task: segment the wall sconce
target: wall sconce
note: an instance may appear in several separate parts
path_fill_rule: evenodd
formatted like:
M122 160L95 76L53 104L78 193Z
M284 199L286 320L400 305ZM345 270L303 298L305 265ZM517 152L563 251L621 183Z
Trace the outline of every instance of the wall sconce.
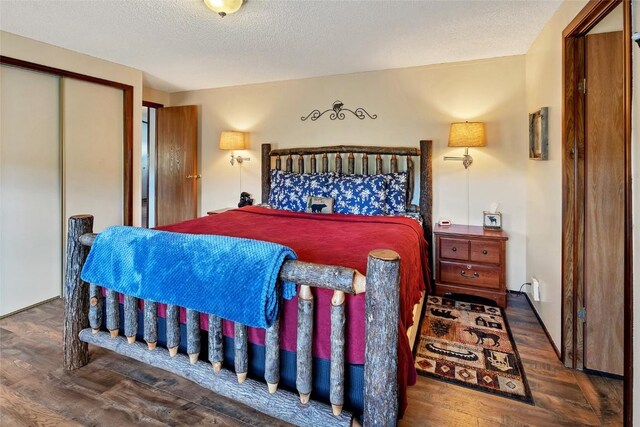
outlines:
M485 127L484 122L459 122L451 124L448 143L448 147L465 147L465 151L464 156L445 156L443 160L453 160L462 161L465 168L466 169L472 164L473 160L468 151L469 147L481 147L486 146Z
M220 137L219 148L223 150L242 150L246 148L246 133L242 132L232 131L222 131ZM244 161L250 161L251 158L239 156L241 155L235 156L232 151L230 158L230 162L232 166L236 161L240 164Z

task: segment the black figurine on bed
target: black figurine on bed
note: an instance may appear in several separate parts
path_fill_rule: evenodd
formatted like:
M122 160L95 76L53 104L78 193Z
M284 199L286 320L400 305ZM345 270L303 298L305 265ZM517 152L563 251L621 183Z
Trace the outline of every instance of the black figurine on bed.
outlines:
M240 200L238 204L238 207L248 206L253 205L253 199L252 199L250 194L246 192L242 192L240 195Z

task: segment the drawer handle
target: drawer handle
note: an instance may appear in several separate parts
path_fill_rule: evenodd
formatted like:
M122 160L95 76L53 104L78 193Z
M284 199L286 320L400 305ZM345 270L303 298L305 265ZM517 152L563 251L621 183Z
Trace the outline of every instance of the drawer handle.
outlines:
M467 276L466 274L466 270L461 270L461 276L470 279L474 279L479 277L479 273L474 271L472 276Z
M456 247L452 247L452 251L455 252L457 251L457 248Z
M488 252L486 249L481 252L485 255L489 254L488 253Z

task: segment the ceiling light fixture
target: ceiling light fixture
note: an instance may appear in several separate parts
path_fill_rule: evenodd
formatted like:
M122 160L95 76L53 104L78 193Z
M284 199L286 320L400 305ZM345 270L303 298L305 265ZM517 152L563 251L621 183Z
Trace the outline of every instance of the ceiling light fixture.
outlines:
M228 14L234 13L239 10L243 3L243 0L204 0L204 2L208 8L219 14L221 17L225 17Z

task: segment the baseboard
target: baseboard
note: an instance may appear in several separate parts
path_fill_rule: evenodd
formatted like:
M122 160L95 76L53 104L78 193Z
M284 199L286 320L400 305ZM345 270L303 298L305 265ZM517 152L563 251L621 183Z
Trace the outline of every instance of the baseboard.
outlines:
M595 370L584 368L582 371L588 374L608 378L624 381L624 376Z
M509 293L515 295L524 295L527 301L536 317L544 332L548 340L557 356L560 361L562 361L561 353L556 346L538 312L531 300L528 293L519 291L508 290Z
M14 311L1 316L0 315L0 320L1 320L8 317L30 309L50 302L62 298L62 296L56 296L40 302L31 305Z

